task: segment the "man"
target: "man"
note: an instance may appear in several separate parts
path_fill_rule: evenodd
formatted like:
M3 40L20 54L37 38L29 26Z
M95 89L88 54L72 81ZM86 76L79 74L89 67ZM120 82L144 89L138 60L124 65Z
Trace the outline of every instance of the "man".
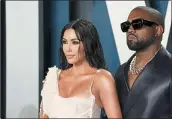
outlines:
M156 118L154 119L161 118L169 118L172 114L172 98L169 96L172 96L172 55L161 45L162 37L164 30L164 21L161 13L156 10L152 8L140 6L133 9L130 13L127 21L121 24L121 28L123 32L126 32L127 38L127 44L130 50L136 51L134 55L125 63L120 66L115 75L116 82L122 113L124 118Z

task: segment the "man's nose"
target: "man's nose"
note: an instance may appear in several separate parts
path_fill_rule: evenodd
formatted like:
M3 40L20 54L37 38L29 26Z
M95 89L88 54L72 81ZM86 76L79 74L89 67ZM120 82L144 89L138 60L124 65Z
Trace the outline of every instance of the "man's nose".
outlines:
M132 25L131 24L128 30L128 33L135 33L135 31Z

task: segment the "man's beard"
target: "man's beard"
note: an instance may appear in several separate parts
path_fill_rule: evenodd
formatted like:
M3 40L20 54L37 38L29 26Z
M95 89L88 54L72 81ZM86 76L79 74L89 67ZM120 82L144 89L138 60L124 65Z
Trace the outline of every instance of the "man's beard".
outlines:
M136 42L128 40L127 39L127 44L129 49L135 51L139 51L143 50L147 48L154 43L156 39L154 38L156 37L152 37L149 39L141 38L143 39L137 39L137 41Z

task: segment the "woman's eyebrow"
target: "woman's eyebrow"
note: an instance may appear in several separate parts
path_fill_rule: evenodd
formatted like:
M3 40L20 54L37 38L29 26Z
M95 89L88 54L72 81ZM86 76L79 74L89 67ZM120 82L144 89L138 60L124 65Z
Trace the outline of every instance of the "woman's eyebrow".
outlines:
M78 38L74 38L69 40L72 40L70 41L78 40ZM65 40L68 40L64 38L62 38Z

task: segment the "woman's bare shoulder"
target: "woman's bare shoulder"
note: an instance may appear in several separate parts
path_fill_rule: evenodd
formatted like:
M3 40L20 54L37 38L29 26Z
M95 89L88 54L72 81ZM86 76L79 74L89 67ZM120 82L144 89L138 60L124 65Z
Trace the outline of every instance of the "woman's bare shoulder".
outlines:
M97 72L95 77L95 81L94 81L96 85L97 83L98 88L99 87L105 86L114 85L115 81L113 76L111 72L107 70L103 69L99 69Z
M103 69L99 69L97 72L96 77L97 78L100 80L112 80L113 78L113 76L111 72L107 70Z

